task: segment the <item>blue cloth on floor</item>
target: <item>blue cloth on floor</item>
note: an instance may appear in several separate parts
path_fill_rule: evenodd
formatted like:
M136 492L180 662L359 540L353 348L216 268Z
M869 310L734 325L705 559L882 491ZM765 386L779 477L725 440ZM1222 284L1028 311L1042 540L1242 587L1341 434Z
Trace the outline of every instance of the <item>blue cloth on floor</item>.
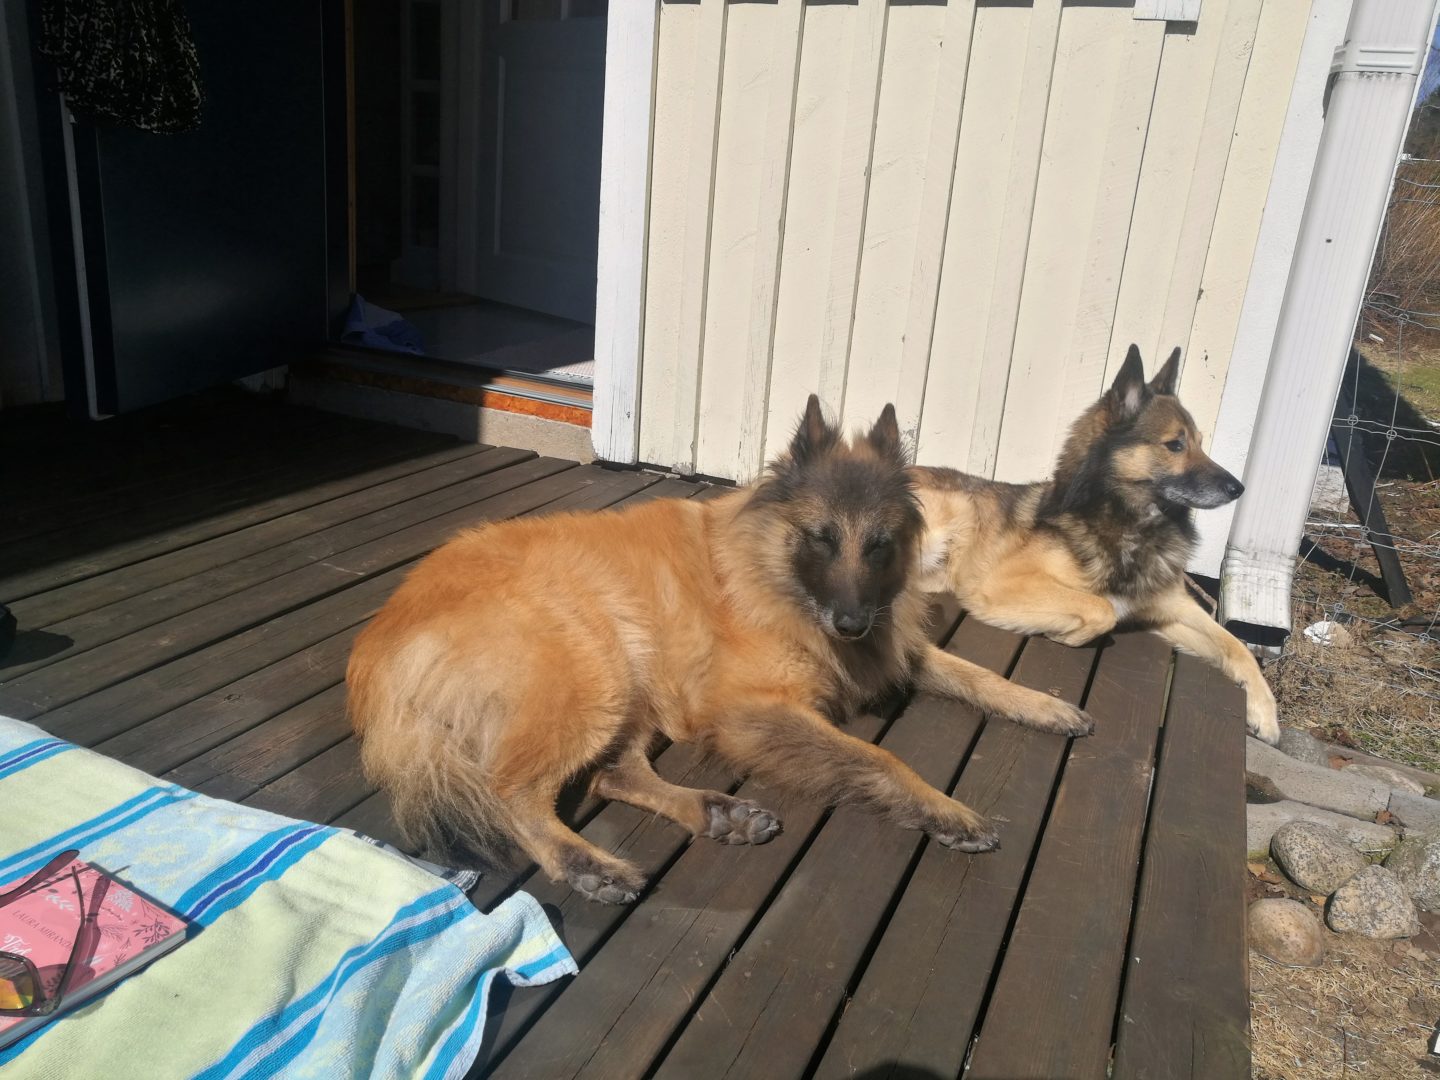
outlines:
M477 910L458 887L344 829L308 823L199 795L57 738L31 725L0 716L0 885L23 878L68 847L179 914L191 927L185 943L66 1014L0 1050L0 1075L9 1080L104 1077L110 1080L259 1080L263 1078L358 1080L379 1077L460 1080L477 1056L483 1037L490 991L497 978L521 987L546 983L577 970L535 898L517 892L487 915Z
M425 351L422 337L418 328L397 313L367 302L358 294L354 295L341 338L342 343L419 355L423 355Z

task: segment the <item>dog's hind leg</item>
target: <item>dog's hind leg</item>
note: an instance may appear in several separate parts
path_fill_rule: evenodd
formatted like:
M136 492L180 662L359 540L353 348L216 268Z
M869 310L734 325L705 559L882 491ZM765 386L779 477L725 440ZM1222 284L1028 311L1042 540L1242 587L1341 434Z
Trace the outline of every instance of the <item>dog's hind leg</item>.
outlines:
M553 882L566 881L577 891L589 899L607 903L629 903L635 899L645 884L644 874L631 863L605 851L581 837L562 822L555 813L555 792L529 791L510 800L508 808L516 840Z
M857 804L875 811L902 826L923 830L942 845L969 852L989 851L1000 845L994 827L979 813L932 787L894 755L881 748L840 731L828 719L812 709L776 702L757 702L752 705L737 704L715 719L707 735L716 752L739 768L832 805Z
M624 751L616 763L598 771L592 784L593 793L609 799L619 800L674 820L695 835L716 839L728 844L764 844L780 830L779 818L755 804L720 792L688 788L671 783L658 776L640 746L633 745Z
M990 671L931 645L918 665L916 682L917 688L964 701L987 713L1042 730L1069 736L1081 736L1093 733L1094 723L1087 713L1073 705L1039 691L1019 686Z
M1103 597L1067 586L1043 573L1010 573L995 576L963 598L972 614L989 624L1021 634L1042 634L1061 644L1074 647L1088 644L1114 629L1118 615L1112 603Z

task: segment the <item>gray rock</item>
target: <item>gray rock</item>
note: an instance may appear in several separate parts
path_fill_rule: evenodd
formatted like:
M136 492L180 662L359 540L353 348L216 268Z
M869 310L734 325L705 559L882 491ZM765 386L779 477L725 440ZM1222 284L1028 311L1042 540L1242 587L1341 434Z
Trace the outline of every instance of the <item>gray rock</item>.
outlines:
M1246 737L1246 772L1268 780L1283 798L1371 821L1379 811L1387 808L1392 793L1387 785L1366 777L1349 775L1349 770L1341 771L1302 762L1252 737Z
M1370 863L1333 827L1306 821L1291 821L1280 827L1271 839L1271 851L1277 863L1293 881L1311 892L1328 896Z
M1268 958L1285 965L1312 967L1320 964L1325 954L1324 934L1319 922L1303 904L1290 899L1260 899L1251 904L1248 910L1248 938L1250 946Z
M1371 822L1366 822L1288 800L1279 802L1247 805L1247 852L1256 858L1263 859L1269 850L1272 837L1279 828L1287 822L1295 820L1311 821L1334 827L1349 844L1366 854L1379 854L1388 852L1399 841L1396 833L1386 826Z
M1327 744L1311 736L1309 732L1291 728L1282 728L1278 748L1287 755L1303 762L1329 768L1330 749Z
M1404 792L1393 792L1388 801L1388 810L1405 829L1407 833L1414 831L1425 832L1440 831L1440 801Z
M1336 891L1328 903L1326 916L1329 927L1338 932L1351 932L1374 938L1388 939L1409 937L1419 933L1421 926L1413 903L1397 877L1385 867L1372 865L1356 874Z
M1381 765L1367 764L1351 764L1342 769L1345 775L1359 775L1384 784L1392 790L1422 796L1426 793L1424 786L1414 779L1396 769Z
M1417 834L1407 837L1386 859L1384 865L1394 874L1413 901L1425 911L1440 912L1440 834Z

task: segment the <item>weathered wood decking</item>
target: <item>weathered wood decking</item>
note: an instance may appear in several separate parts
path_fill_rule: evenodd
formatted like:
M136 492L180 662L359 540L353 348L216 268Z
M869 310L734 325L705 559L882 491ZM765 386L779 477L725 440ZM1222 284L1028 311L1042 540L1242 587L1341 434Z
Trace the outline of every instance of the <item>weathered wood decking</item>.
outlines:
M955 704L920 696L895 715L859 717L850 729L895 751L929 780L1002 821L1001 851L966 857L847 809L830 813L745 781L738 789L783 812L785 832L763 848L734 848L706 842L628 806L579 799L570 816L589 838L634 860L653 874L649 892L629 909L591 904L531 873L487 873L473 897L484 908L520 887L546 902L582 972L564 983L499 995L482 1062L497 1077L956 1077L1249 1076L1243 899L1243 703L1238 689L1149 634L1120 634L1102 648L1071 649L998 631L948 611L935 628L949 650L1085 705L1099 723L1095 736L1072 742L984 719ZM352 638L413 562L460 526L486 519L621 504L654 497L705 497L706 489L674 479L587 466L261 403L224 398L85 428L0 418L0 595L18 615L22 636L0 668L0 711L205 793L395 840L386 804L363 780L343 712L343 665ZM661 773L678 782L735 790L736 783L679 745L656 758Z

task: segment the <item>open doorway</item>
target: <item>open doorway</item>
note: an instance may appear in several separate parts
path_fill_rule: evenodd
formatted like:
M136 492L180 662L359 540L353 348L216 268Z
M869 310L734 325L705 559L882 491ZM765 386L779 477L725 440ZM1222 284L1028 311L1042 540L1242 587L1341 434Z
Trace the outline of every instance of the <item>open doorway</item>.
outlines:
M368 303L398 313L418 331L424 355L495 370L547 376L584 386L592 384L607 0L353 0L354 242L354 288Z

